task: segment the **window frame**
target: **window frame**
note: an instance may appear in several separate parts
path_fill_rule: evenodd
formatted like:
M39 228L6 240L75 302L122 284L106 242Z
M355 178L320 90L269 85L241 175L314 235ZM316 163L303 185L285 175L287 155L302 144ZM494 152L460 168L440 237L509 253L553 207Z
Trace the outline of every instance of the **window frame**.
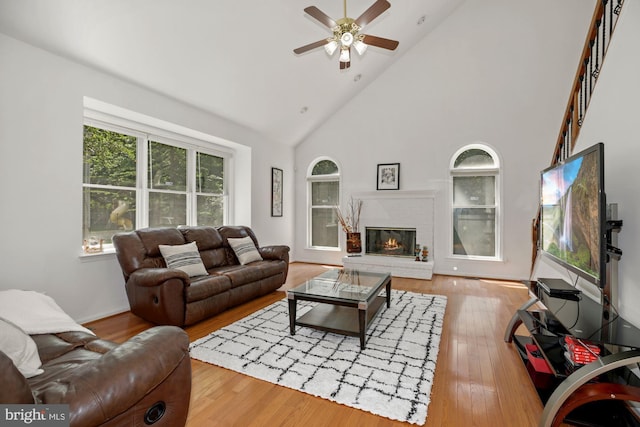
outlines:
M232 218L231 212L233 181L232 169L234 164L234 150L183 134L168 130L89 108L85 107L82 126L90 126L135 137L137 141L136 152L136 188L106 185L90 184L84 183L84 175L81 179L84 198L84 189L89 188L123 189L135 192L136 206L134 230L149 227L149 196L151 191L175 194L186 194L186 225L197 225L197 200L200 195L222 197L223 207L223 225L229 224ZM148 183L148 148L151 141L180 148L186 150L186 192L181 191L150 189ZM222 194L202 193L197 191L196 178L196 166L197 153L219 157L223 159L224 180ZM105 244L102 251L108 253L114 251L113 244ZM84 240L84 230L80 233ZM84 201L82 205L84 219Z
M502 210L502 163L500 158L495 149L483 143L473 143L462 147L455 152L451 158L449 166L449 215L448 252L447 256L452 259L463 260L496 261L503 261L502 246L503 233ZM495 247L493 256L454 254L454 243L453 239L454 231L454 214L456 209L466 207L454 205L454 177L479 177L494 176L494 195L495 200L493 205L477 205L469 206L469 208L495 208L495 215L494 222L495 232L494 243ZM484 151L492 158L494 162L492 167L473 167L455 166L455 162L461 154L472 149L476 149Z
M313 226L312 221L313 215L313 209L333 209L341 204L341 167L339 163L332 158L323 156L315 159L310 163L307 172L307 231L306 248L311 250L330 251L342 251L342 242L340 236L340 226L337 227L337 246L315 246L312 244L313 240ZM312 187L315 182L338 182L337 197L337 205L326 205L314 206L312 198ZM333 174L315 175L312 174L314 168L320 161L330 161L336 165L338 172Z

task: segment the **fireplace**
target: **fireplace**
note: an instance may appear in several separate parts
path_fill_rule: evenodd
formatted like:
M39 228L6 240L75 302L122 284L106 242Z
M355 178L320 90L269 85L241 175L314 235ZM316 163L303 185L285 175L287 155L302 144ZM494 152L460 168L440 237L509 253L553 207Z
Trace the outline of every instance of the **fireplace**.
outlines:
M365 227L365 254L370 255L380 255L402 257L414 257L416 244L416 228L398 228L376 227Z

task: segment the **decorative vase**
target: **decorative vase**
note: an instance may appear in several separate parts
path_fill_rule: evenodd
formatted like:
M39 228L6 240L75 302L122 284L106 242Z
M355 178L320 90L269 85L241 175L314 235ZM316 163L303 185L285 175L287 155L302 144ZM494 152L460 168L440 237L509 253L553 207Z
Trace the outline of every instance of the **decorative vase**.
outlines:
M347 253L361 253L361 233L357 232L347 232L347 245L346 249Z

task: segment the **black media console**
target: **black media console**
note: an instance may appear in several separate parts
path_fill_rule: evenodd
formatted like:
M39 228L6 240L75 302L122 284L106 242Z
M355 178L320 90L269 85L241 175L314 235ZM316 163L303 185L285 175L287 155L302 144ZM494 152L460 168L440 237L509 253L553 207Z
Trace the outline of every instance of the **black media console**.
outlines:
M640 380L628 369L640 363L640 330L615 314L603 316L603 306L569 285L546 279L530 283L530 299L516 311L505 331L505 341L516 345L542 401L545 405L539 426L546 427L557 425L563 421L576 425L595 426L636 426L640 424L637 413L629 408L628 402L640 402ZM596 344L601 351L596 360L581 367L568 363L563 344L566 335L582 342ZM528 331L528 335L516 335L516 330L523 324Z

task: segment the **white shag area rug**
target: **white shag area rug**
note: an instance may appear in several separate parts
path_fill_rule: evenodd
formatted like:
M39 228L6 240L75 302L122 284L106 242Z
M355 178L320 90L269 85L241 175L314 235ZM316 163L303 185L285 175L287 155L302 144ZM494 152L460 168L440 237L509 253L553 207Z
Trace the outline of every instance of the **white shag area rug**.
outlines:
M374 320L367 333L366 349L361 351L358 337L345 336L297 326L295 336L290 335L287 299L283 299L232 324L192 343L190 347L191 357L260 379L392 419L420 425L425 423L436 364L447 297L392 290L391 307L383 309ZM298 301L297 306L298 317L313 307L314 303Z

